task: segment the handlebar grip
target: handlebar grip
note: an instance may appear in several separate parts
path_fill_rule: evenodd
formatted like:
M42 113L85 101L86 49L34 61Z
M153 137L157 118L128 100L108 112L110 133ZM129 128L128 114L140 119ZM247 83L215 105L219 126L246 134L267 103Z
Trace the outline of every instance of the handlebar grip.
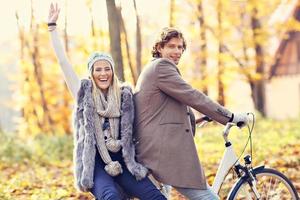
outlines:
M197 124L201 123L205 121L209 122L214 121L212 119L207 116L203 116L205 117L202 117L198 119L196 119L195 123L196 121L196 125Z
M245 124L245 122L244 122L240 121L242 122L237 122L237 126L240 128L244 126Z
M208 122L214 121L212 119L207 116L204 116L203 119L204 120Z

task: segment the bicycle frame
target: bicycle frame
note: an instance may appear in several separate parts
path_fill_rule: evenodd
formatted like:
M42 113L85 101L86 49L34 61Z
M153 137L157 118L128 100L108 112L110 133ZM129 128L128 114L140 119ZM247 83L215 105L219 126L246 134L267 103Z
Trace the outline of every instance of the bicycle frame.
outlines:
M275 180L279 180L275 185L279 182L283 184L289 194L295 199L299 199L297 192L290 180L281 173L276 170L269 168L265 168L264 165L253 168L251 164L251 156L247 154L244 158L245 164L241 165L237 156L234 151L231 143L228 139L228 135L230 130L232 126L237 126L233 123L227 123L223 131L223 136L225 143L225 150L221 159L213 184L211 188L214 193L218 194L221 188L222 184L231 168L234 168L238 178L239 178L233 186L228 194L227 199L232 199L236 197L235 195L239 194L239 192L242 192L242 199L261 199L262 195L266 195L258 190L257 186L261 187L261 181L258 186L257 183L256 174L263 174L266 170L266 174L261 176L273 177L274 176L278 178ZM205 118L200 118L197 123L202 123L202 125L210 120ZM239 190L242 184L248 184L249 188L244 190L240 191ZM252 126L251 131L249 127L250 136L251 138ZM268 197L270 191L267 191L267 197ZM272 184L272 181L268 181L268 182ZM276 192L278 191L274 190Z
M238 167L240 164L239 160L234 151L231 143L228 139L229 132L231 128L231 127L236 126L234 123L227 123L223 131L223 136L225 143L225 150L216 174L213 185L212 186L212 190L217 194L218 194L222 184L229 170L234 166ZM258 199L260 196L258 192L255 187L252 187L253 191ZM254 185L256 184L255 180L254 182L253 181Z
M231 123L227 123L227 124L224 129L223 133L223 137L226 143L225 144L225 150L219 166L212 186L212 189L217 195L225 178L229 170L235 165L235 166L240 164L238 160L238 158L235 153L232 145L228 139L228 136L230 128L236 124Z

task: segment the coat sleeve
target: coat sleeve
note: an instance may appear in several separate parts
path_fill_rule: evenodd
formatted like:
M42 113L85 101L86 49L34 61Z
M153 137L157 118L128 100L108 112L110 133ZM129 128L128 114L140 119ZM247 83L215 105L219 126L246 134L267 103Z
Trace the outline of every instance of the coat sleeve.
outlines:
M222 124L226 124L232 116L232 113L220 105L213 101L207 96L203 93L193 88L187 83L183 80L179 73L178 69L174 63L167 59L161 59L157 64L155 69L157 76L157 84L159 89L166 94L186 105L187 105L204 114L216 121Z
M57 30L56 29L50 32L50 34L51 42L54 49L55 53L60 65L62 71L64 76L65 81L72 95L76 100L77 96L77 93L79 89L80 85L80 81L74 70L67 57L63 47L60 41Z

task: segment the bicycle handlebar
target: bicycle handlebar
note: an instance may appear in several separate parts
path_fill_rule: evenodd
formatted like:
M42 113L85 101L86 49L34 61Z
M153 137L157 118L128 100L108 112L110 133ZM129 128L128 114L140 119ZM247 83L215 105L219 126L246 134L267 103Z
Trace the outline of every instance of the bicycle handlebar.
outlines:
M214 121L212 119L207 116L203 116L205 117L202 117L198 119L196 119L195 123L196 121L196 125L197 124L204 122L209 122Z
M228 137L230 130L233 126L237 126L237 124L230 122L228 122L225 126L223 130L223 134L222 134L224 139L226 143L229 142Z
M244 123L246 122L239 122L235 124L236 123L228 122L225 126L223 130L223 137L225 141L225 142L229 142L228 137L230 129L234 126L236 126L240 128L244 126L245 125ZM202 117L196 120L196 124L200 124L199 126L200 127L209 122L213 121L212 119L207 116L203 116L205 117ZM249 122L253 120L255 119L253 118L252 120L249 115ZM203 123L201 124L199 123Z

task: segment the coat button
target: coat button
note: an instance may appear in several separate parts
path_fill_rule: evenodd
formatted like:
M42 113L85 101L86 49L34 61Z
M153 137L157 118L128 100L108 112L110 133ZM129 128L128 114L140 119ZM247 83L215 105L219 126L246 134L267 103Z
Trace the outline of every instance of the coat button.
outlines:
M187 115L190 115L189 111L188 113L187 111Z
M189 129L185 129L186 132L189 132Z

